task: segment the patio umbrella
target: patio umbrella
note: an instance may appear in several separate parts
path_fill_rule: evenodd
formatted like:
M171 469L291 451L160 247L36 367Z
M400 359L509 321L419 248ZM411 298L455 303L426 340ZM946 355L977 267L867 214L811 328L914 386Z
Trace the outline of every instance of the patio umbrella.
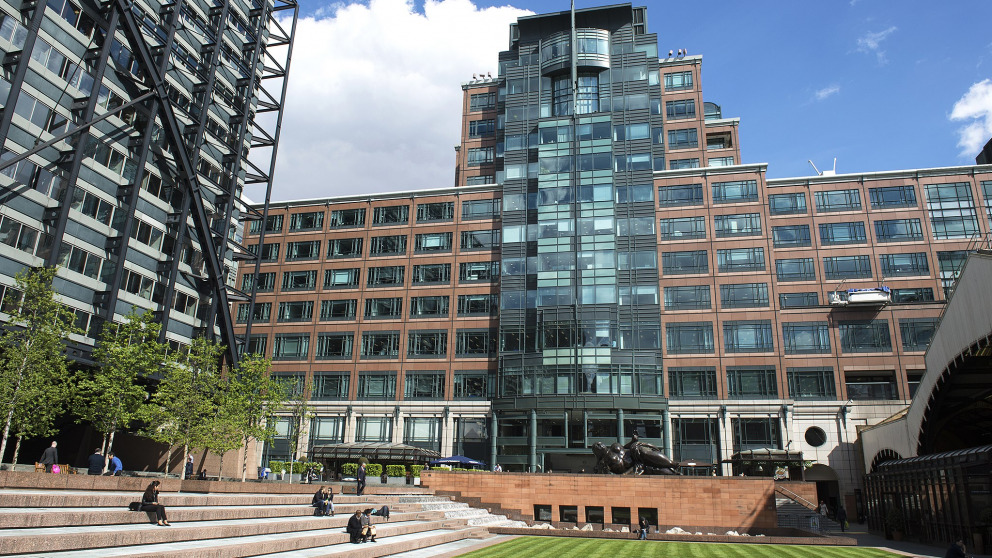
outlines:
M443 458L432 461L428 464L433 465L441 465L460 466L464 467L468 466L475 467L485 467L486 463L466 457L464 456L457 455Z

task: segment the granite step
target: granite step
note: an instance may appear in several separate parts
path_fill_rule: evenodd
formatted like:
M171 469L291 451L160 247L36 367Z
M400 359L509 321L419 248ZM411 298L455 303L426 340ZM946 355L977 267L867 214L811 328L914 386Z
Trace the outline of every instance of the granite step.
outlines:
M141 494L133 492L11 489L0 489L0 508L29 507L64 508L121 507L126 509L130 502L140 500ZM162 492L160 495L164 504L171 506L257 505L271 506L309 504L313 494L288 494L216 493L209 494L195 493ZM366 495L360 496L335 494L334 498L335 504L368 504L368 506L388 504L391 508L405 504L420 504L419 497L411 497L398 495Z
M446 543L442 543L431 546L390 555L390 558L452 558L514 538L507 535L489 535L480 539L476 538L466 538Z
M380 530L376 543L353 544L349 543L298 551L266 554L259 558L320 558L342 556L361 558L375 558L385 556L394 557L416 552L421 556L430 557L438 556L439 548L451 545L450 549L471 547L478 544L480 539L488 536L488 532L474 528L446 529L425 531L392 537L385 537Z

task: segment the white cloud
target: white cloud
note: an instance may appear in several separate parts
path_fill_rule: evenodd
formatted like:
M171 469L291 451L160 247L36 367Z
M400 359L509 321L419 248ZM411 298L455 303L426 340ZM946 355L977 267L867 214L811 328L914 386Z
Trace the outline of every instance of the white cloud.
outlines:
M469 0L426 0L422 13L417 13L411 0L371 0L367 3L335 4L316 10L315 15L298 21L272 199L281 200L450 186L454 184L455 146L460 138L462 82L469 81L473 73L497 73L498 53L508 47L509 24L528 12L510 7L478 8ZM252 191L247 193L261 199L261 193Z
M972 121L959 129L959 138L958 145L962 148L961 157L974 158L992 135L992 80L986 79L972 85L969 89L954 105L949 118L953 121Z
M877 60L880 65L887 63L885 51L881 49L881 44L886 38L897 30L897 27L892 26L882 31L876 32L869 32L857 39L857 51L868 54L874 54Z
M814 97L816 101L822 101L833 95L839 93L840 89L839 85L834 84L818 90L814 92Z

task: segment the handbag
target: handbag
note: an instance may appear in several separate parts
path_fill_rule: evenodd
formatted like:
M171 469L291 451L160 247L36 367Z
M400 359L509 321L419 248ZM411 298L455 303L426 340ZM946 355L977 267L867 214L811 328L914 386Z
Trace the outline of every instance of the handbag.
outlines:
M134 502L129 503L128 507L130 511L140 511L141 506L141 502L136 501Z
M53 466L52 464L52 473L55 474L59 474L61 473L61 469L59 465L58 464L54 464Z

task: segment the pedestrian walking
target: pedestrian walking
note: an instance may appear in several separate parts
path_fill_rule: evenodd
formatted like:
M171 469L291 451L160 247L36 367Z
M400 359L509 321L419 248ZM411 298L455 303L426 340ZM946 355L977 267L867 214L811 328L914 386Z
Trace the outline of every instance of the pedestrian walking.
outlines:
M51 445L43 451L43 453L39 461L40 464L44 465L47 472L52 472L52 468L58 461L57 441L52 441Z
M842 532L846 531L848 524L847 517L847 513L843 505L840 505L837 510L836 515L836 520L840 525Z
M357 477L356 495L361 496L366 486L366 467L365 463L361 463L358 470Z
M191 479L193 474L194 464L194 458L192 454L189 454L186 461L184 471L184 479Z

